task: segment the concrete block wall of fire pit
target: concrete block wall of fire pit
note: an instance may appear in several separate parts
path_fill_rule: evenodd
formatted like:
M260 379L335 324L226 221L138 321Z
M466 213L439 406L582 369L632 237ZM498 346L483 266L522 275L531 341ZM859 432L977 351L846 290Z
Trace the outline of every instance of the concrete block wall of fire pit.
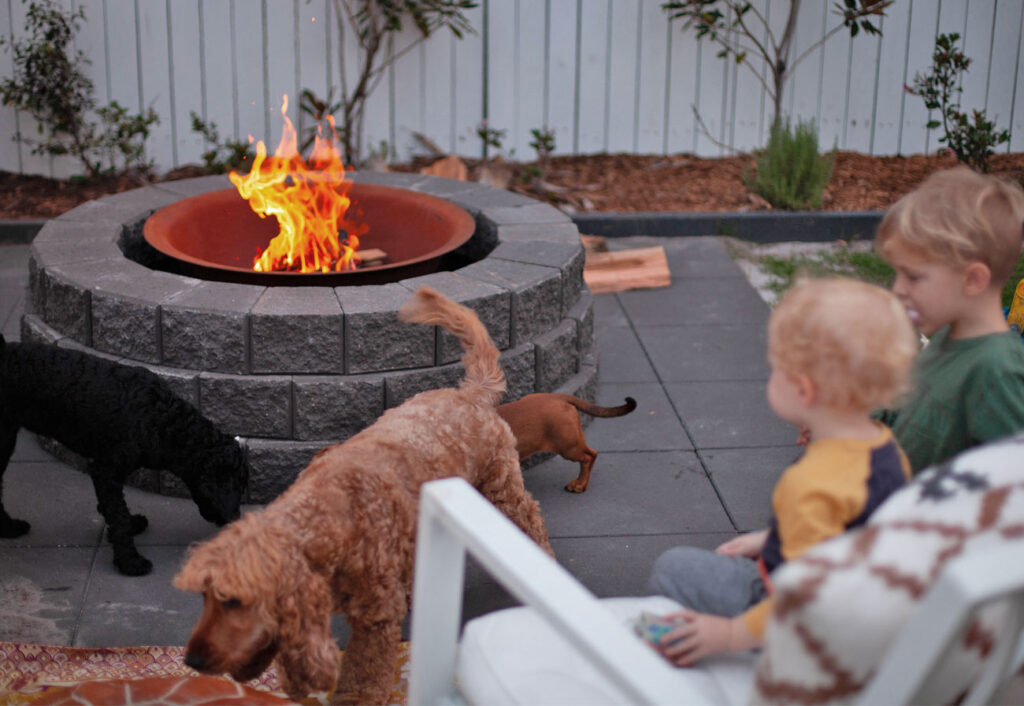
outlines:
M249 502L267 502L284 490L319 448L349 438L391 408L421 391L456 384L462 377L461 350L454 336L435 328L399 323L396 312L418 287L428 285L477 312L501 351L500 361L507 376L509 400L537 391L562 391L593 399L598 375L593 344L592 297L582 281L584 254L575 225L559 210L514 193L483 186L422 175L352 172L353 180L421 191L453 202L472 214L477 226L472 239L458 252L460 267L386 284L337 287L274 287L206 281L166 271L158 255L143 239L143 224L154 211L184 198L231 186L226 177L210 177L158 184L86 203L48 223L31 244L30 293L22 328L23 339L50 342L152 369L226 432L242 436L253 471ZM160 493L180 495L184 490L166 474L138 473L135 484ZM372 233L363 241L372 248Z

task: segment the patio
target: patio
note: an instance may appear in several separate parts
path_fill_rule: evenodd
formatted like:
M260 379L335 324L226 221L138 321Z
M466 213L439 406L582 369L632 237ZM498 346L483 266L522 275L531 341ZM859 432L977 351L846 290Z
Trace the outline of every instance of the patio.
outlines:
M600 382L597 403L618 405L627 394L638 401L638 409L627 417L592 421L587 429L588 443L600 453L589 489L582 495L567 494L562 487L577 474L576 465L558 457L524 471L527 487L540 502L559 562L599 597L642 594L651 563L662 550L681 543L710 548L739 532L760 527L768 520L770 492L779 473L797 454L794 430L773 416L763 396L768 372L764 351L768 309L717 237L656 238L636 237L609 240L612 249L664 245L673 279L671 288L596 295L594 308ZM150 517L150 528L136 541L156 566L150 575L133 579L115 573L88 477L53 459L39 447L32 435L22 432L3 485L7 509L34 525L26 537L0 542L0 640L77 646L184 645L201 608L197 598L170 585L189 543L211 536L217 529L201 519L192 502L127 488L129 507ZM28 274L28 245L0 244L0 329L7 340L18 340ZM480 570L469 566L462 620L513 604L513 600ZM336 619L335 633L342 648L348 635L343 619Z

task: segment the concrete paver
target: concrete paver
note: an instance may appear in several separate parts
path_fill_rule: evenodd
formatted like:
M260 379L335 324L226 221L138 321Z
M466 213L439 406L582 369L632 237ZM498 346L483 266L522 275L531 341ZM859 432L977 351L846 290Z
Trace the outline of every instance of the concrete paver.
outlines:
M589 444L599 452L587 493L567 494L562 487L578 473L578 464L554 457L524 471L525 484L542 505L558 560L598 596L642 594L651 565L660 552L679 543L711 548L740 531L761 527L769 515L771 487L783 468L797 455L796 430L773 417L765 399L765 325L769 310L730 257L722 239L693 237L666 239L640 237L608 241L612 248L664 246L673 276L671 287L594 296L594 320L600 375L597 402L617 406L628 395L638 400L638 409L624 418L593 420L586 430ZM201 609L200 597L178 591L170 584L190 543L213 535L218 529L201 518L192 501L126 489L129 506L150 516L150 528L136 539L141 551L155 563L154 573L141 578L124 577L115 571L87 476L47 455L30 434L22 433L4 480L3 498L10 513L33 522L33 531L24 538L0 541L0 640L93 646L146 644L183 645ZM17 340L27 278L28 245L0 245L0 329L9 340ZM515 603L503 590L471 561L467 565L463 620ZM348 633L343 618L332 621L334 635L343 647Z

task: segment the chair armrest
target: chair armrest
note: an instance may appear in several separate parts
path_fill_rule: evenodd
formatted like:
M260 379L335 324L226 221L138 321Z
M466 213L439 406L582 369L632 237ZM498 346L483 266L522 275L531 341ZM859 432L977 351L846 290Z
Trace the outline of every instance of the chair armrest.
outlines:
M586 588L559 565L462 478L450 478L424 484L421 491L412 609L409 703L424 704L452 703L466 551L517 599L534 610L573 643L633 703L702 703L706 698L695 691L689 694L684 680L679 679L676 670L615 619Z

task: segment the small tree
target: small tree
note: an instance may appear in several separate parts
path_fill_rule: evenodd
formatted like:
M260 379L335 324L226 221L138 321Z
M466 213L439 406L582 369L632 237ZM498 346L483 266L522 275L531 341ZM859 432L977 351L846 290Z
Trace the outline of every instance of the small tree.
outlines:
M781 107L784 85L800 62L845 27L853 38L862 30L870 34L882 34L872 21L873 17L882 17L894 0L845 0L835 5L835 12L842 20L791 62L789 57L801 0L790 0L789 12L782 34L776 38L768 21L751 3L745 0L678 0L661 4L672 19L682 18L684 30L695 29L698 40L707 38L719 47L718 58L733 57L737 63L747 66L771 98L773 105L772 126L781 118ZM768 83L751 63L751 58L760 60L768 69L771 79Z
M947 144L959 161L983 172L987 172L994 147L1011 140L1009 130L997 131L993 122L987 119L985 111L973 110L970 118L961 110L957 94L962 93L961 74L967 70L971 61L956 45L960 38L958 33L938 35L932 59L931 73L925 74L916 73L912 86L904 87L909 93L921 96L929 110L938 110L942 120L929 120L926 126L929 130L942 126L945 134L938 141Z
M144 159L144 145L150 126L160 121L152 107L144 113L132 114L115 101L97 110L93 95L94 85L80 68L89 63L83 52L69 53L70 45L85 18L83 7L69 13L53 0L32 0L27 13L27 27L29 38L16 42L0 39L0 45L9 44L13 51L14 76L0 81L0 96L5 104L26 111L37 120L42 138L35 140L16 134L15 139L32 146L33 154L70 155L79 160L89 178L128 172L134 168L147 174L153 166ZM89 119L94 109L100 120L101 127Z
M478 5L474 0L333 0L339 31L342 37L346 37L346 26L358 42L359 57L355 85L349 86L346 77L345 54L344 46L340 47L341 65L340 78L341 86L339 136L345 161L354 164L361 156L363 118L366 101L392 64L439 29L447 28L458 38L473 30L463 12ZM395 47L395 35L401 31L404 23L411 21L420 35L401 49Z

